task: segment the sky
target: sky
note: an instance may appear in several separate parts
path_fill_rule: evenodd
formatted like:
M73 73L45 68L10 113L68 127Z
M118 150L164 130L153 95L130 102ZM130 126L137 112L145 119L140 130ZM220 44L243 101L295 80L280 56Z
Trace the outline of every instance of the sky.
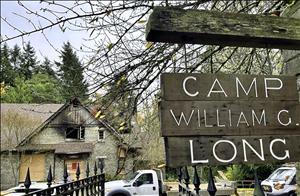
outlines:
M79 49L82 43L83 43L83 39L88 37L89 33L80 31L75 32L67 30L63 33L58 26L56 26L50 29L49 29L44 32L52 46L49 44L41 32L38 32L24 37L24 43L29 41L36 51L36 55L41 62L46 56L51 61L59 61L60 54L56 50L60 51L62 49L63 43L69 41L74 48ZM25 19L21 17L16 15L16 14L28 17L30 19L36 22L42 22L37 20L35 16L26 14L26 11L19 5L17 1L3 1L1 0L1 36L6 36L16 35L18 32L4 22L2 18L4 18L10 22L14 26L20 29L24 30L28 30L32 29L31 24ZM25 5L35 10L39 10L41 7L39 1L28 1L24 2L22 1ZM23 42L22 38L17 38L6 42L11 49L16 43L21 47ZM84 54L77 50L77 54L81 60ZM71 2L63 2L66 3L73 3Z

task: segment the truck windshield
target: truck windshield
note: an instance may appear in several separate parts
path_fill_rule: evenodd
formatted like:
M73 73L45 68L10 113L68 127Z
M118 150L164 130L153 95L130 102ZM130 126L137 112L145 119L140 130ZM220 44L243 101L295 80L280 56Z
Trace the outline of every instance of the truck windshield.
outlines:
M272 174L271 175L269 178L270 180L275 181L285 181L291 177L292 174L293 176L293 170L289 169L280 169L278 170Z
M132 181L139 173L140 172L136 172L132 174L126 177L128 178L124 180L128 181L126 182Z

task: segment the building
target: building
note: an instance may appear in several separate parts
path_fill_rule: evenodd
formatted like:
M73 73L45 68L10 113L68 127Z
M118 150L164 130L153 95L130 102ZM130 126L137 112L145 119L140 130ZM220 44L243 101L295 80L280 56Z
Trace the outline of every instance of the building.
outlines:
M121 172L126 173L131 171L135 160L137 156L137 152L135 148L130 148L122 141L122 136L111 127L108 123L95 118L88 108L82 105L78 99L74 99L64 104L1 104L1 190L14 186L20 182L24 181L28 166L29 167L32 181L46 181L48 170L51 165L55 181L61 181L63 178L63 171L65 163L72 180L75 180L75 173L79 163L81 171L85 171L88 163L91 169L95 164L104 163L106 172L109 177ZM14 112L20 114L28 120L28 124L34 124L31 128L25 127L26 121L23 126L11 130L10 124L16 126L18 119L10 114ZM19 129L29 132L22 140L15 139L15 135L10 135L5 133L15 131ZM11 123L7 123L9 113L12 117L10 119ZM85 172L82 172L81 176L85 178ZM8 142L12 139L14 141Z

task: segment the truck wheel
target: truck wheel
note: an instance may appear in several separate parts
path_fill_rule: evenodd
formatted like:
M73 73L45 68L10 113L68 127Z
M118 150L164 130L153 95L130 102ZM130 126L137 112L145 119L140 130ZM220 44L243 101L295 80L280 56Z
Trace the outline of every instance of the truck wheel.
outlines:
M131 195L128 191L122 190L115 190L111 192L106 196L131 196Z
M294 192L291 192L287 195L290 196L296 196L298 195Z

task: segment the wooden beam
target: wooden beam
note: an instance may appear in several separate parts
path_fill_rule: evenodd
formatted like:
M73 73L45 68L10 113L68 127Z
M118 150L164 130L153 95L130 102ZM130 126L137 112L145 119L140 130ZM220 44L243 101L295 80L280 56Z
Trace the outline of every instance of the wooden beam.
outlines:
M249 47L258 48L273 48L295 50L300 50L300 19L272 16L256 15L218 12L199 10L187 10L169 7L155 7L148 21L146 31L146 40L154 42L184 43L229 46Z

